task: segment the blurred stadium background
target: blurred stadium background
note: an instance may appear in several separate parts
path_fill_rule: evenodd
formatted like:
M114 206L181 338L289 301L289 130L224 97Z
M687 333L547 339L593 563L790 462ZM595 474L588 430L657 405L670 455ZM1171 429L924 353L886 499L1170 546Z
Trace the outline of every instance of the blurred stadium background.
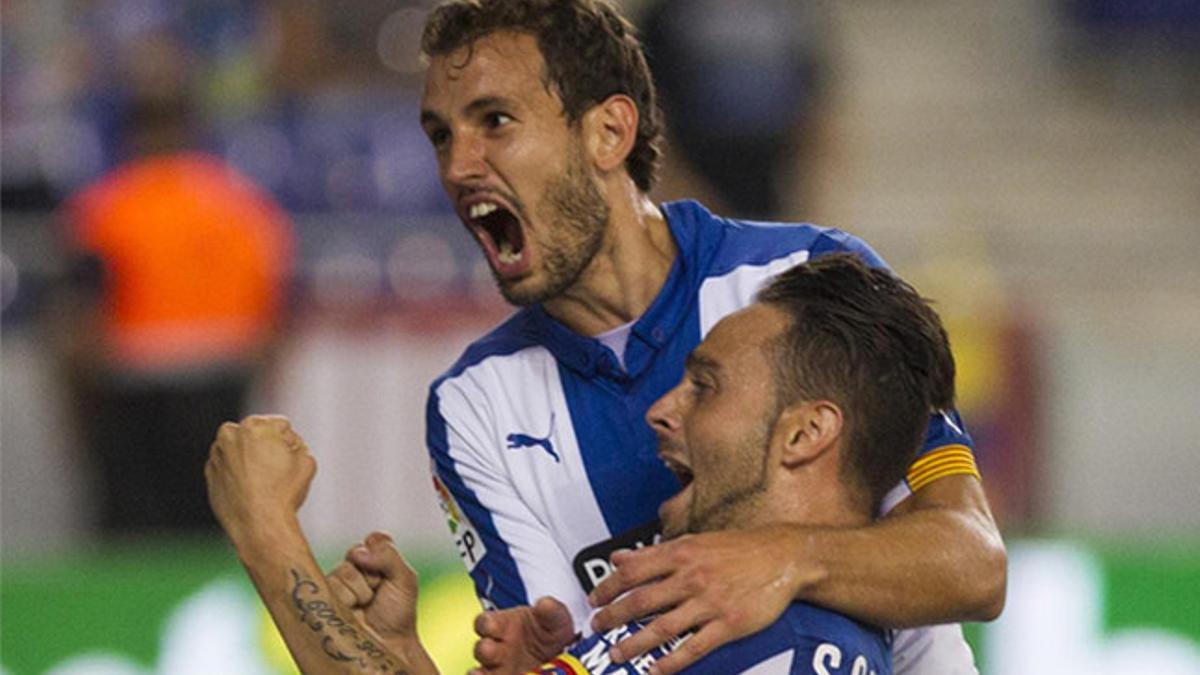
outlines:
M813 2L758 0L626 0L626 8L644 24L675 132L662 198L697 196L719 210L835 225L861 235L938 304L952 331L961 372L961 406L978 442L987 488L1010 544L1009 608L997 624L969 627L984 673L1200 673L1200 273L1194 259L1200 252L1200 3L1193 0L940 0ZM320 470L301 517L328 561L373 528L390 530L424 573L423 631L449 673L466 670L476 607L432 496L422 439L424 389L469 340L507 314L480 257L444 202L416 115L421 75L415 47L426 3L400 0L5 0L2 25L3 365L0 488L0 667L5 674L290 673L288 660L228 547L216 536L107 537L97 525L98 468L79 440L56 346L74 319L55 302L72 271L59 234L62 200L118 163L117 120L136 92L159 87L185 89L204 125L203 146L269 190L295 222L297 248L286 332L264 376L255 381L250 410L288 413L317 456ZM728 148L762 153L741 167Z

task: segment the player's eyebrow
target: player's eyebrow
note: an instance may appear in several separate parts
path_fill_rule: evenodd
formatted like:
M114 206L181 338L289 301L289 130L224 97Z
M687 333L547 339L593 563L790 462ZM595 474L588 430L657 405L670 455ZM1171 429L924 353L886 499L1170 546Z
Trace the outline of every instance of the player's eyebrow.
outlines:
M722 370L719 362L701 353L697 350L688 355L685 362L685 369L693 371L703 371L717 374Z
M446 125L443 118L438 114L430 110L425 109L421 111L420 118L420 125L423 127L427 127L431 125L442 126Z
M463 110L468 115L476 113L484 109L494 108L498 107L503 108L512 108L515 102L507 97L491 96L475 99L466 105Z
M515 105L515 101L506 97L494 96L486 96L472 100L463 109L463 113L468 116L476 114L483 110L494 108L512 109ZM428 109L422 109L420 116L420 124L424 126L435 125L444 126L446 122L440 114Z

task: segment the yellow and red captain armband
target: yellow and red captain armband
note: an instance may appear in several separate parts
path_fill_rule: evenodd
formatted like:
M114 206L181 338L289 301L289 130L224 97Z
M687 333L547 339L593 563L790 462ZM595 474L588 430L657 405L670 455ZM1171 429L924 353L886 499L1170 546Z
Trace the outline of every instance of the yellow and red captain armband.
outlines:
M922 456L910 466L906 475L906 481L911 491L915 493L927 485L946 476L966 474L981 478L971 449L965 445L955 444L940 447Z
M569 654L564 653L534 670L529 671L526 675L590 675L589 672L577 658Z

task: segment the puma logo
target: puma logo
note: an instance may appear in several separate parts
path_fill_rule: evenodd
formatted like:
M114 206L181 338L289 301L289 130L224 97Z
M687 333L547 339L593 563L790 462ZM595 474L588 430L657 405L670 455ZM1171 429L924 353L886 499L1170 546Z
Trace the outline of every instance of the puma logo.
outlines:
M554 413L551 413L550 428L545 437L539 438L533 437L525 434L515 433L509 434L506 439L507 443L507 448L514 450L532 447L541 447L556 463L560 463L560 457L555 451L549 437L553 436L554 422Z

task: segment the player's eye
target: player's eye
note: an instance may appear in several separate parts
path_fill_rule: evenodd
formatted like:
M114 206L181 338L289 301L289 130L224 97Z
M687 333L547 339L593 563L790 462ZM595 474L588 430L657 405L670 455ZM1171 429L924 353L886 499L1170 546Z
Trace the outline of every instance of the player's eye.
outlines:
M486 126L490 129L497 129L513 121L513 118L508 114L501 112L490 112L485 115L484 121Z
M705 396L711 393L714 389L713 385L709 382L699 377L690 377L689 380L693 394L697 396Z
M427 132L427 135L431 143L435 149L441 149L449 142L451 134L448 129L442 128L436 128Z

